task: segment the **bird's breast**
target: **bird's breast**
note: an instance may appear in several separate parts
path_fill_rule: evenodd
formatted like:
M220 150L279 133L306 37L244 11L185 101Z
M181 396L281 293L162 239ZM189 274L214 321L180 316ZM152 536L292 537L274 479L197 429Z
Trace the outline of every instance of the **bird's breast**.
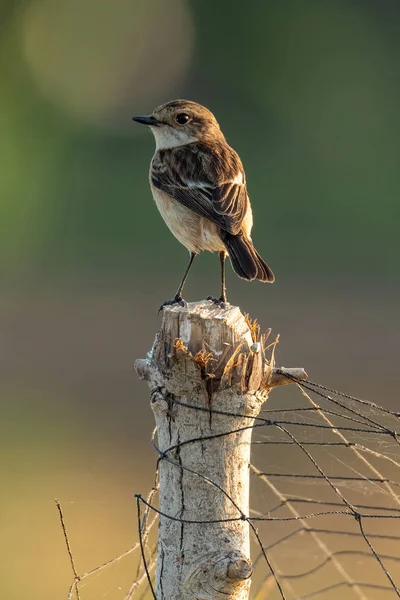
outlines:
M218 226L210 221L198 215L193 211L187 208L172 197L154 186L150 180L153 197L160 213L165 222L175 237L191 252L197 253L202 250L215 251L223 250L224 246L220 236Z

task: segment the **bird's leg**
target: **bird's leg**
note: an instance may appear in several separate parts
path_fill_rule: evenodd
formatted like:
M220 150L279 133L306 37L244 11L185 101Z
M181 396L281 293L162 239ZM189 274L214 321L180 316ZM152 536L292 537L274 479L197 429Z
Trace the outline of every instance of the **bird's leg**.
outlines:
M181 282L173 299L165 302L161 305L158 312L162 310L164 306L170 306L175 304L179 304L180 306L184 306L188 305L182 296L182 292L187 278L194 259L197 253L191 252L190 255L190 259L187 267L184 274Z
M222 308L226 308L225 307L227 301L226 292L225 268L226 252L220 250L219 255L221 267L221 295L219 299L209 296L206 300L211 300L213 303Z
M192 252L190 254L190 258L189 262L177 291L175 297L175 301L183 301L184 303L182 296L182 292L188 276L191 267L193 262L196 255L196 253Z
M221 270L221 295L220 300L223 304L227 302L226 279L225 275L226 271L225 268L226 252L222 250L219 254L220 258Z

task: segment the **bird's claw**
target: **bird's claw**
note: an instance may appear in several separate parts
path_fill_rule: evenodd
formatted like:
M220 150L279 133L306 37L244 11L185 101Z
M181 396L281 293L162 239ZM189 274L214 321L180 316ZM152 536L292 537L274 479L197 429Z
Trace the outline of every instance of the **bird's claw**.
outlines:
M208 295L207 300L211 301L217 306L222 309L224 309L228 306L227 305L226 299L222 298L223 297L217 298Z
M180 296L176 296L172 299L164 302L160 307L158 311L159 314L162 311L165 306L172 306L176 304L180 305L182 307L187 307L187 302Z

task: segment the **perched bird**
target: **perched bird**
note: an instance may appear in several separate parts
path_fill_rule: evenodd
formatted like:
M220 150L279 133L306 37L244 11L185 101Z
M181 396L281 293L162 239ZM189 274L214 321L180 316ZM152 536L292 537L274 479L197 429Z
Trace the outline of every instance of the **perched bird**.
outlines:
M255 249L251 239L253 220L251 205L246 188L245 173L239 156L228 144L214 115L205 107L195 102L184 100L174 100L157 107L151 115L133 117L134 121L149 126L155 138L156 150L150 165L150 184L153 196L161 215L173 234L190 251L190 260L174 298L161 306L177 304L186 305L181 294L195 256L202 250L220 253L222 291L220 298L207 297L221 307L226 304L225 261L227 254L234 270L240 278L250 281L256 279L263 282L274 282L274 274Z

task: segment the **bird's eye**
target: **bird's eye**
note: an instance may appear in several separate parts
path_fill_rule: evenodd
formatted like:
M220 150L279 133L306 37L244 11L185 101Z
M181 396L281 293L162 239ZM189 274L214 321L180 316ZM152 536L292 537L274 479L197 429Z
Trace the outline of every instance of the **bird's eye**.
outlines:
M178 124L183 125L187 124L190 120L190 116L185 113L181 113L177 115L176 120Z

